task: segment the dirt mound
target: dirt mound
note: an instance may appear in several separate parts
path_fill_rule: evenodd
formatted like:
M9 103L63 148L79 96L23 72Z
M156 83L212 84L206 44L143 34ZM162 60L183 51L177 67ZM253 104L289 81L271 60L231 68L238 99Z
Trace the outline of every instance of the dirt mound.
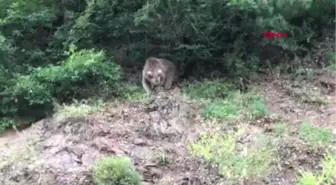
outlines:
M299 136L298 129L301 122L307 120L320 127L328 127L336 133L330 116L335 114L331 108L335 106L335 101L325 102L331 95L324 91L315 88L314 83L307 83L278 79L273 79L260 82L259 89L263 90L267 106L272 115L239 120L233 123L221 121L217 124L210 120L205 121L200 115L202 108L199 103L185 99L178 90L158 94L146 102L121 102L113 103L96 113L85 116L73 117L63 117L59 115L40 121L22 132L17 133L18 137L10 137L0 140L0 158L0 184L9 185L92 185L91 169L97 159L104 156L126 155L131 159L137 171L141 173L144 185L211 185L230 184L227 178L214 167L201 162L202 158L193 158L188 149L189 143L198 139L201 133L207 133L211 135L235 133L245 128L243 134L236 137L233 145L225 145L227 141L223 141L222 150L226 150L225 146L236 146L235 150L228 156L240 156L231 164L239 170L241 166L239 159L246 157L247 149L253 149L258 142L270 143L277 156L268 156L261 161L272 161L273 167L263 182L258 179L240 179L240 184L270 184L274 185L285 184L296 184L299 170L318 171L323 152L312 150L306 142Z
M4 179L1 184L46 184L50 185L55 184L69 185L74 184L82 185L93 184L90 179L90 170L96 159L103 156L112 155L126 155L132 159L137 169L144 176L144 184L162 184L166 181L170 184L180 185L185 184L213 184L216 180L216 171L206 169L189 157L186 147L188 141L196 139L199 133L197 125L201 123L198 113L198 106L171 94L160 94L150 102L144 103L126 103L113 107L109 107L98 113L83 117L55 117L43 120L35 124L30 128L21 133L20 138L7 143L9 150L0 152L1 157L7 159L1 166L0 179Z

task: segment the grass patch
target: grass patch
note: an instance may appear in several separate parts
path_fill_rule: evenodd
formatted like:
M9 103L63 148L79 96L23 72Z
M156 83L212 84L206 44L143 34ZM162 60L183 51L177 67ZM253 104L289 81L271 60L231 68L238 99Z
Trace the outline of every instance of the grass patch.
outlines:
M206 119L217 120L223 120L228 121L237 120L241 118L246 117L254 118L264 116L268 113L265 102L264 98L258 95L253 91L246 93L241 93L238 91L231 91L227 93L227 97L216 102L211 102L206 103L202 114Z
M121 98L130 101L137 101L145 99L147 96L147 95L144 91L142 86L136 84L130 83L124 83L122 89L123 89L121 94Z
M243 150L239 147L237 142L239 138L243 132L241 130L234 134L220 135L212 134L204 135L197 141L189 145L189 149L193 156L200 157L206 161L217 166L221 174L228 178L233 184L246 179L261 179L267 176L270 171L272 167L271 164L275 157L275 153L268 140L263 137L258 138L258 141L251 146L243 146Z
M207 119L211 119L230 120L234 120L238 118L240 114L239 113L239 107L235 104L234 104L230 102L222 101L220 102L211 103L207 105L206 105L202 113L205 118Z
M336 160L335 156L330 153L327 153L322 162L322 169L320 173L315 175L311 172L302 172L297 184L298 185L331 185L335 184L336 172Z
M282 136L286 133L288 128L287 129L287 124L285 123L279 122L281 123L277 123L273 125L272 124L272 129L274 132L276 136Z
M183 88L183 92L193 99L203 99L207 100L210 99L212 100L217 99L221 99L227 97L229 92L237 88L232 84L228 83L227 83L222 79L219 79L215 80L204 80L199 82L195 82L191 84L189 84Z
M54 114L59 115L66 117L70 117L85 116L92 113L99 111L104 105L103 101L101 100L94 101L91 103L89 103L85 101L78 101L74 100L74 103L68 105L62 104L64 105L56 105L56 113Z
M251 113L253 117L258 117L265 116L268 112L266 105L265 99L263 97L259 96L252 96L251 98L251 102L249 108Z
M327 146L333 143L333 135L331 131L329 129L325 128L314 127L313 125L308 122L304 121L306 122L301 123L299 130L299 134L302 139L315 148L317 147L326 146Z

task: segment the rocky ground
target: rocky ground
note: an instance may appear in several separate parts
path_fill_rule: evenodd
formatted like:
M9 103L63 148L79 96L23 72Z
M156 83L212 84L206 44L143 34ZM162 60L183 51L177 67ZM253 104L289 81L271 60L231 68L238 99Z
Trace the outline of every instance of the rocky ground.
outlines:
M332 129L334 139L336 134L335 119L335 111L336 97L333 90L327 89L324 83L328 79L332 81L333 76L318 76L312 80L300 81L295 81L284 78L266 78L254 86L258 88L265 98L270 114L243 122L239 121L234 124L219 124L212 120L208 120L201 116L202 104L195 100L188 99L177 89L170 92L160 93L157 97L140 101L111 102L99 111L85 116L65 116L59 115L40 121L29 128L18 133L9 131L1 137L0 144L1 149L0 176L0 184L9 185L57 185L86 185L93 184L90 170L96 159L103 156L125 155L131 158L136 170L143 175L143 184L192 185L219 185L230 184L228 180L216 167L198 157L193 156L188 148L189 144L199 138L201 133L225 133L242 125L246 126L243 139L238 140L241 145L247 145L260 133L266 134L275 133L273 126L281 121L287 125L288 132L277 138L285 138L278 143L275 149L279 155L277 162L273 164L274 167L262 181L251 178L240 179L240 184L255 184L290 185L296 183L299 169L317 171L324 151L311 149L298 135L299 124L304 120L308 120L316 126Z

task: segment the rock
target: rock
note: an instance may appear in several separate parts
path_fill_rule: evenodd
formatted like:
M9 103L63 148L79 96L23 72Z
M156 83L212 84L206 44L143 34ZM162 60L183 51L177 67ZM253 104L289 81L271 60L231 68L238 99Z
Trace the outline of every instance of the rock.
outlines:
M43 143L45 147L52 147L56 146L61 145L66 142L66 138L63 136L65 135L59 134L55 135L54 135L49 138Z
M83 165L87 166L91 166L95 164L96 159L102 156L103 155L98 154L100 153L96 151L91 151L86 153L81 157L81 161Z
M134 139L133 143L136 145L145 145L148 143L144 140L139 138L135 138L137 139Z
M78 156L82 156L87 150L88 152L89 147L83 144L80 144L76 145L70 148L67 149L73 153Z
M71 154L65 151L62 151L53 156L47 157L49 158L44 160L46 160L45 163L46 164L49 166L62 171L65 172L70 172L74 170L78 167L79 167L79 164L75 162L76 160Z

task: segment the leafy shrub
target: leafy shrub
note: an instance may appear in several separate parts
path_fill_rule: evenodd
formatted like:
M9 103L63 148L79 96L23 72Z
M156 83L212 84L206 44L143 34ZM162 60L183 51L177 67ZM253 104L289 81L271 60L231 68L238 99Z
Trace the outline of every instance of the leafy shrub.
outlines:
M137 172L132 169L132 166L130 160L126 158L112 157L108 157L98 160L94 168L93 169L93 178L94 182L98 185L140 185L141 181L141 177Z
M6 14L1 20L0 29L6 38L10 38L15 46L19 47L18 48L15 53L16 55L17 64L21 65L25 65L27 68L22 70L26 70L29 66L42 66L52 62L49 57L50 57L51 47L47 51L48 42L49 38L51 37L50 33L53 32L53 21L57 20L58 12L57 4L55 1L45 0L34 0L30 1L18 0L12 0L9 6L7 4Z
M0 33L0 61L1 59L0 67L3 67L5 69L10 69L14 67L13 62L14 64L14 55L15 49L7 39Z
M0 134L4 132L7 128L9 128L15 124L15 123L14 119L6 117L4 117L0 119Z
M32 75L40 82L46 85L57 99L62 100L68 100L74 98L86 98L98 91L107 90L115 94L118 92L118 81L120 78L121 72L119 66L111 60L106 57L103 51L98 52L92 49L90 50L81 50L77 52L73 52L62 66L54 66L43 68L38 68Z
M12 125L14 121L11 117L7 117L10 116L15 115L16 111L17 111L16 107L12 104L13 100L12 93L10 87L15 83L13 79L13 73L11 73L9 69L7 69L2 65L0 65L0 133L4 131L4 130Z
M8 127L12 125L13 121L11 118L17 117L33 121L40 119L44 117L50 113L53 109L53 100L52 96L50 92L45 85L40 83L30 76L22 75L11 80L14 85L7 87L1 94L0 115L4 118L1 122L1 127Z
M66 42L82 46L85 48L99 44L108 44L108 41L118 39L125 39L124 41L131 36L131 32L134 31L133 13L137 11L146 1L142 0L126 1L118 1L100 0L101 1L88 0L86 8L81 15L76 18L75 23L69 33L69 37Z
M102 92L106 91L113 94L117 94L119 89L120 67L106 57L103 51L97 52L93 50L83 50L72 53L62 66L53 66L35 69L30 75L18 75L10 80L6 76L1 76L0 81L0 86L2 93L0 94L1 100L0 111L0 115L8 118L17 117L34 121L43 118L54 110L54 98L61 102L75 98L86 98L97 93L97 91ZM3 120L3 126L6 127L10 125L8 121ZM6 70L2 68L5 74Z

